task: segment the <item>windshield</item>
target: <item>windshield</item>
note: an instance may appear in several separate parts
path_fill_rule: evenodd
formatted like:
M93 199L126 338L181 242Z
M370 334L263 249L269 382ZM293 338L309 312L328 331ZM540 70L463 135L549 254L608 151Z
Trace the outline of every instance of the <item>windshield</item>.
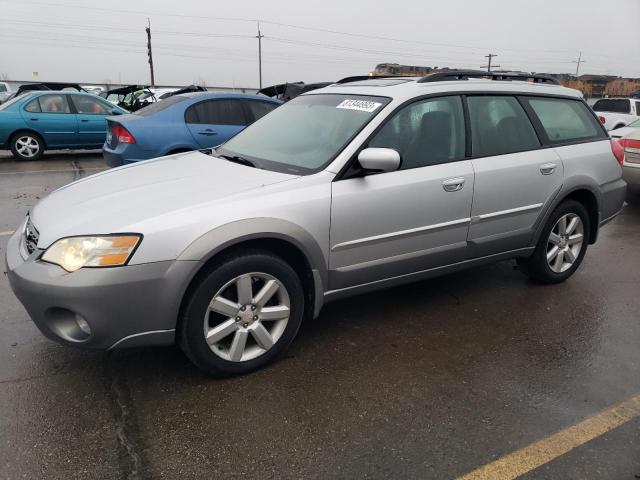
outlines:
M25 98L24 96L17 96L13 98L0 105L0 111L7 109L8 107Z
M606 112L625 113L630 113L630 102L625 99L603 99L596 101L593 107L594 111Z
M333 160L342 149L390 100L389 98L357 95L326 94L300 96L273 111L234 137L217 150L219 155L243 157L250 160L260 168L286 172L309 173L320 170Z

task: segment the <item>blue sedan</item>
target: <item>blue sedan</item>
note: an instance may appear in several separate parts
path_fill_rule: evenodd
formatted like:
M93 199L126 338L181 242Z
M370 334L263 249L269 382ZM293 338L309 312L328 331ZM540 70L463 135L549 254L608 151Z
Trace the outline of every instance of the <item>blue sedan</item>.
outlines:
M46 149L99 149L106 139L106 117L114 115L122 115L129 112L94 95L86 93L59 91L37 91L16 97L0 106L0 149L10 149L16 159L23 160L34 160L40 158Z
M148 159L186 151L209 148L222 144L247 126L279 106L282 102L270 98L252 95L198 92L177 95L146 107L132 114L109 118L107 138L103 148L103 154L109 166L113 167Z

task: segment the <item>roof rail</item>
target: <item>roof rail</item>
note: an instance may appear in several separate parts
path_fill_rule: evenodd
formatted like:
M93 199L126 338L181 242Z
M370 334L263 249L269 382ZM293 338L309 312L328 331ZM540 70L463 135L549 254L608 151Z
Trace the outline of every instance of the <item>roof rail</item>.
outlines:
M559 80L549 75L521 73L517 72L489 72L477 70L450 70L435 73L421 78L417 83L426 83L443 81L466 80L470 78L482 78L500 81L522 80L531 81L534 83L545 83L549 84L560 85Z
M360 81L376 79L393 78L403 78L402 76L386 75L375 76L365 75L358 76L354 76L346 77L335 82L334 84L342 84Z

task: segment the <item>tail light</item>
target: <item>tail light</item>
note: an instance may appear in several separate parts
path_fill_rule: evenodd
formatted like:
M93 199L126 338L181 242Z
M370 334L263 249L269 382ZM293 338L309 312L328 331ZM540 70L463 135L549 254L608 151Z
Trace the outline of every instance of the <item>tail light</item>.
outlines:
M112 131L114 136L116 137L119 143L136 144L136 140L133 136L126 128L119 124L114 124Z
M629 151L632 149L640 150L640 140L627 138L623 138L618 141L618 142L625 151Z
M618 162L622 167L623 164L625 155L624 150L624 148L620 141L615 140L611 138L610 144L611 142L611 147L613 154Z
M604 125L606 122L606 120L604 116L598 116L598 118L600 122L600 123Z

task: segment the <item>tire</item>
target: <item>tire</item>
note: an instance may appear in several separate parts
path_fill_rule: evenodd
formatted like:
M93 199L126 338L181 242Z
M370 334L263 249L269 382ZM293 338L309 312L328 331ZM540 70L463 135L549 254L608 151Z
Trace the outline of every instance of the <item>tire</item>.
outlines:
M584 206L575 200L566 200L555 209L545 225L535 250L531 257L518 259L518 263L522 271L536 281L547 284L561 283L569 278L579 267L585 255L590 238L590 218ZM562 222L566 226L562 234ZM572 223L576 218L576 224Z
M255 370L273 361L288 347L295 337L302 322L304 307L304 294L301 282L297 274L285 261L269 252L252 249L229 256L199 274L186 300L178 328L178 342L185 353L194 364L209 375L220 377L245 374ZM244 298L240 298L242 290Z
M12 136L10 142L10 149L15 159L23 161L28 160L37 160L41 158L44 152L45 146L44 142L38 134L31 132L18 132Z

